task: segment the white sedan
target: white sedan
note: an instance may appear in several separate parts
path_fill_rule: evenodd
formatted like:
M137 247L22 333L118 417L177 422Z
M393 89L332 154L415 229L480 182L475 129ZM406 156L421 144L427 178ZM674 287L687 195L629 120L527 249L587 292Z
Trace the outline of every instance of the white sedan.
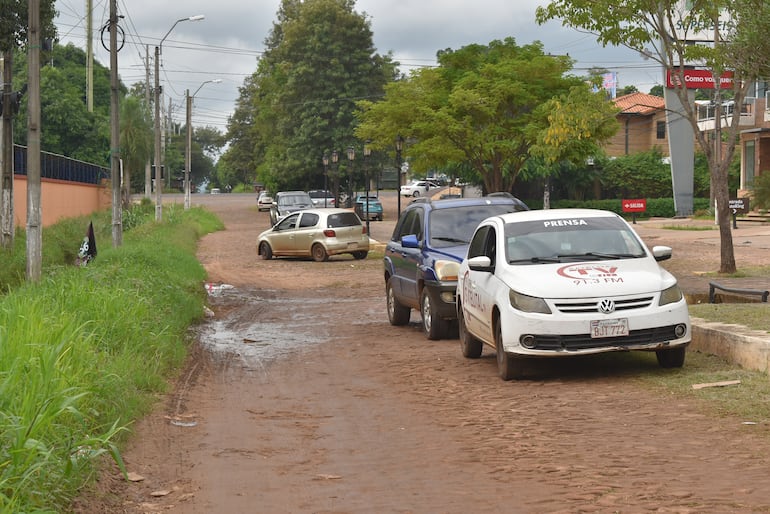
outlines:
M408 196L415 197L426 196L431 188L435 188L438 186L430 181L424 180L419 181L415 181L409 184L401 186L400 191L400 196Z
M687 305L675 278L657 263L672 256L671 247L657 246L649 250L626 221L613 212L585 209L553 209L516 212L486 219L476 229L467 254L459 268L456 303L462 352L466 358L480 358L484 344L496 349L499 376L505 380L522 378L527 357L561 357L605 352L637 350L655 351L659 365L668 368L683 367L686 347L691 340L691 327Z

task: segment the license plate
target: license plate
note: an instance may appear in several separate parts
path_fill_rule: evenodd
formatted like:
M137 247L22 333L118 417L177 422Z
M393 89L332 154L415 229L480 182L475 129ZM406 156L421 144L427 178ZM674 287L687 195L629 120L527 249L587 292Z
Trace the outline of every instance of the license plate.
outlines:
M354 249L358 248L358 243L354 242L352 242L347 244L348 249Z
M620 336L629 336L628 321L626 318L616 319L592 320L590 324L590 332L592 338L621 337Z

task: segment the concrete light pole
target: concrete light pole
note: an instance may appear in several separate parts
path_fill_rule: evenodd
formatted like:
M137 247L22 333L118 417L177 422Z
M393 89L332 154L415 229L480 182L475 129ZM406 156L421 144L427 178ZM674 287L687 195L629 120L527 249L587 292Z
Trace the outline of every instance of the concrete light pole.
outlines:
M187 128L185 164L184 183L184 210L190 209L190 202L191 186L190 181L191 159L192 127L191 123L192 119L192 104L195 96L205 84L212 83L221 83L222 79L213 79L202 82L193 95L189 95L189 88L186 92L186 122Z
M154 178L156 193L156 221L162 221L162 187L161 170L162 166L161 161L161 140L160 117L160 103L159 64L162 46L163 42L168 36L178 23L185 21L199 21L204 19L205 15L196 15L185 18L178 19L173 25L155 48L155 53L154 102L154 120L155 142L155 154L154 158L155 168Z

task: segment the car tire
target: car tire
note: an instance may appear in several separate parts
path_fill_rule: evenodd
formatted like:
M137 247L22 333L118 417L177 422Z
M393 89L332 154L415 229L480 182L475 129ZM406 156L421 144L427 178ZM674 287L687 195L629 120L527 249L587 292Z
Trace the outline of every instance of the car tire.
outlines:
M428 339L433 340L439 340L445 338L447 333L448 325L447 321L437 316L434 308L431 296L426 288L423 288L420 300L420 308L422 319L422 324L424 332Z
M265 241L260 243L258 253L259 257L264 260L268 260L272 259L273 253L272 255L272 250L269 244Z
M311 254L314 261L318 262L322 262L327 261L329 257L327 252L321 243L317 243L312 246L311 250Z
M656 356L660 367L665 368L680 368L684 365L686 349L684 346L679 346L674 348L659 350L656 351Z
M458 332L462 353L465 358L476 359L482 355L483 345L481 341L469 333L465 324L463 310L461 304L458 304L457 311L457 320Z
M369 252L365 251L355 251L357 252L352 252L352 256L357 260L361 260L366 258Z
M412 196L415 198L419 197L420 196L420 192L418 191L414 191Z
M518 379L522 377L522 369L523 359L515 356L504 351L502 340L501 322L498 317L495 321L494 329L495 331L495 337L496 357L499 375L502 380L507 381L514 379Z
M396 326L406 325L409 321L411 308L402 305L395 296L390 279L387 280L386 287L386 300L388 316L390 324Z

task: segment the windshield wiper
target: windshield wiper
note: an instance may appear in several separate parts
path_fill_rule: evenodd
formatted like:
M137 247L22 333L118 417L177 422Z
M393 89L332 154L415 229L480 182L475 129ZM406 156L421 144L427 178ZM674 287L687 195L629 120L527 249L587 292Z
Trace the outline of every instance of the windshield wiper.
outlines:
M531 263L535 264L542 263L558 263L562 262L560 258L562 256L554 257L540 257L534 256L536 257L517 259L513 259L508 261L509 264L524 263Z
M432 237L432 239L442 241L455 243L462 244L467 244L470 242L468 241L451 237Z

